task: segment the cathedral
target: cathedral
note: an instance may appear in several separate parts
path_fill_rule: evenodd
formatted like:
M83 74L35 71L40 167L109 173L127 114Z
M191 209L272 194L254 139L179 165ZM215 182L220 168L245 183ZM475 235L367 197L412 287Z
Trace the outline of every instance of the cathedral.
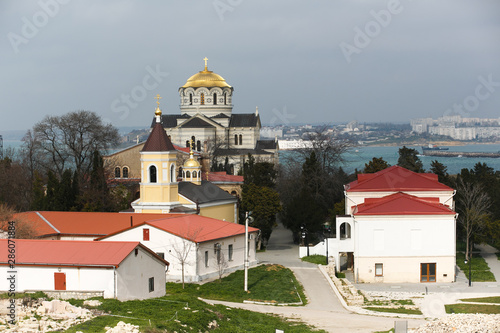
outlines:
M233 107L232 100L234 88L226 82L224 78L207 68L207 58L205 58L205 66L203 70L191 76L184 85L179 88L180 102L180 114L166 114L162 115L161 123L174 144L183 147L190 147L202 156L204 169L215 169L222 164L228 164L235 175L242 166L249 154L253 155L257 161L270 162L274 164L278 164L278 146L276 140L260 140L261 123L258 109L253 113L233 113ZM151 125L155 125L155 119Z

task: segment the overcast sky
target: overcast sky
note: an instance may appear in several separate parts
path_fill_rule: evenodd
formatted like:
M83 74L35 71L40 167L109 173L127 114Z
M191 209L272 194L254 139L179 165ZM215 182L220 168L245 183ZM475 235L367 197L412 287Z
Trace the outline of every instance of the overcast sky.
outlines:
M203 69L203 58L207 56L209 69L222 76L234 89L233 101L235 113L250 113L258 106L263 124L362 122L406 122L415 117L437 117L455 112L465 116L498 118L500 114L500 1L420 1L360 1L300 1L214 0L192 1L95 1L65 0L13 1L1 0L0 5L0 113L0 131L28 129L47 115L60 115L77 110L92 110L117 126L148 127L153 117L156 93L162 95L161 106L164 113L179 113L178 89L190 76Z

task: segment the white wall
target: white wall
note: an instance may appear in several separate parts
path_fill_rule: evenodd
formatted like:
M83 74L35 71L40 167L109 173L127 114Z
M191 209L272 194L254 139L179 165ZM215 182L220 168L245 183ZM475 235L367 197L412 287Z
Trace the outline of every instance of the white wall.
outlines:
M18 273L16 278L17 286L17 291L32 290L52 291L55 289L54 278L54 273L66 273L66 290L79 291L104 291L104 298L114 298L114 273L112 268L90 268L84 267L80 268L72 267L52 267L30 266L17 266L16 269ZM4 291L9 290L9 284L6 279L8 268L2 265L0 268L0 290Z
M138 253L136 257L135 250L131 252L120 265L117 270L117 297L119 300L142 299L165 296L165 281L166 283L165 274L166 266L142 248L138 248ZM154 277L154 291L149 292L149 278Z
M396 256L401 257L424 256L455 256L455 222L454 215L436 215L434 216L361 216L355 217L355 235L356 239L355 246L356 257L375 256L382 257L386 256L391 257Z
M227 259L228 244L233 244L233 253L234 259L228 262L227 271L235 270L243 265L244 243L244 235L215 240L196 244L149 225L142 225L111 236L102 240L109 241L139 241L144 245L156 253L160 252L164 253L165 258L170 264L169 268L166 274L166 281L180 281L182 278L182 266L176 254L175 247L180 251L185 248L189 250L185 264L184 271L184 275L185 282L199 281L217 275L217 265L215 264L214 243L221 243L221 249ZM256 257L255 236L250 242L250 255L249 259L254 265L256 262ZM150 230L150 241L143 241L143 231L146 227ZM205 268L204 251L208 251L209 257L209 266Z

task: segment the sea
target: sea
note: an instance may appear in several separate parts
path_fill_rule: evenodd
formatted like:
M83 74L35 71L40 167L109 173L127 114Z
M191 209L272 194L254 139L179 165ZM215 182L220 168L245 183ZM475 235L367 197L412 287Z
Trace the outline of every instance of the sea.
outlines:
M380 158L381 157L391 165L396 165L399 156L398 151L402 146L360 146L352 149L344 155L345 163L341 165L345 172L350 173L354 172L355 170L362 171L365 165L374 157ZM463 168L472 169L477 162L485 163L495 170L500 170L500 158L481 158L459 157L447 157L423 156L421 146L406 146L409 148L414 148L420 153L419 157L423 163L425 169L430 171L431 162L436 160L446 166L449 174L458 174ZM466 152L500 152L500 144L470 144L472 145L454 146L440 146L449 148L449 151ZM22 141L14 140L3 140L4 150L12 148L18 151L22 145ZM281 150L279 156L285 156L293 153L293 151L287 151ZM284 162L287 159L279 159Z

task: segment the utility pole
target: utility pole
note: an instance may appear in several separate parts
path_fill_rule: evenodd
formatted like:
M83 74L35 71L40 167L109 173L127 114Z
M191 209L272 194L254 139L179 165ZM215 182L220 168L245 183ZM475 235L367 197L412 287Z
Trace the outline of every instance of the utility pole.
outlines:
M250 216L252 212L250 211L251 212L246 212L245 219L245 241L244 268L244 291L247 292L248 290L248 269L249 265L248 254L249 249L248 248L248 226L250 221L250 224L253 220L254 219Z

